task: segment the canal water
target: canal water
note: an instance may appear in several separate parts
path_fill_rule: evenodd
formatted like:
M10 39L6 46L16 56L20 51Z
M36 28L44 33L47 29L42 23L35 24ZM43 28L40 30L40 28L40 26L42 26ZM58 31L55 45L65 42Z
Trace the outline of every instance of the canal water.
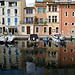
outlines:
M30 43L24 40L21 40L16 43L18 44L8 45L10 44L4 45L6 44L0 45L0 75L75 75L75 42L69 42L69 41L63 44L61 43L56 43L52 41L46 42L41 41L38 43Z

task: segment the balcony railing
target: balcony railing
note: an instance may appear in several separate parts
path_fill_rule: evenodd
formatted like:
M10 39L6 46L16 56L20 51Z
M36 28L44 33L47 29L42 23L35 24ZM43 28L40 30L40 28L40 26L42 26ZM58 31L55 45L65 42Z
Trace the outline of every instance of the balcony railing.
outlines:
M4 1L0 1L0 6L4 6L4 4L5 6Z
M21 24L33 24L33 22L25 22L21 23L21 20L20 23Z
M71 2L73 0L55 0L56 3L57 2ZM54 1L54 0L53 0L53 1Z

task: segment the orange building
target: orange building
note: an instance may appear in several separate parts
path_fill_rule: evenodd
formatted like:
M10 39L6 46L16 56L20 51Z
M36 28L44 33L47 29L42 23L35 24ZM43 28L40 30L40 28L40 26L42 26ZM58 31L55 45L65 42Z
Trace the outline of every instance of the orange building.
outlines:
M62 47L59 47L58 54L58 63L60 67L66 66L70 67L68 66L72 67L71 66L73 67L75 64L75 43L69 43L69 41L66 45L66 48Z
M46 22L47 18L46 7L46 2L42 1L44 2L39 2L36 0L35 1L35 22L34 26L35 30L35 34L42 35L48 35L47 28L47 20Z
M59 6L59 22L60 34L65 35L70 35L74 36L75 34L75 6L74 2L71 2L67 3L63 3L60 5Z

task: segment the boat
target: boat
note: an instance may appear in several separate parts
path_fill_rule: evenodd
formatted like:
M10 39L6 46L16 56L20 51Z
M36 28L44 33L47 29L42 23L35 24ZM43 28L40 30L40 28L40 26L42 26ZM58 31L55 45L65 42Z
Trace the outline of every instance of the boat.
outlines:
M49 38L45 37L43 38L43 42L49 42Z
M52 40L56 42L62 42L62 43L66 41L66 40L65 36L61 36L61 34L56 34L52 36Z
M10 44L14 42L15 36L13 35L8 34L6 37L5 35L6 43L10 43Z
M5 36L1 35L0 36L0 43L2 44L6 42Z
M30 34L30 37L28 39L29 42L39 42L39 39L37 34Z

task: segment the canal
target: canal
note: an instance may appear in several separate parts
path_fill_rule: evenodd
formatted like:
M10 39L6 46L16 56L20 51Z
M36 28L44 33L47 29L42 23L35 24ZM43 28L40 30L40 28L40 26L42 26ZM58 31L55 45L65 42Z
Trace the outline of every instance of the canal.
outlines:
M61 44L53 42L54 41L45 42L41 41L37 43L30 43L25 40L21 40L17 41L17 44L9 45L10 44L4 45L6 44L0 45L0 75L75 75L75 42L71 42L69 41L63 44L61 42Z

